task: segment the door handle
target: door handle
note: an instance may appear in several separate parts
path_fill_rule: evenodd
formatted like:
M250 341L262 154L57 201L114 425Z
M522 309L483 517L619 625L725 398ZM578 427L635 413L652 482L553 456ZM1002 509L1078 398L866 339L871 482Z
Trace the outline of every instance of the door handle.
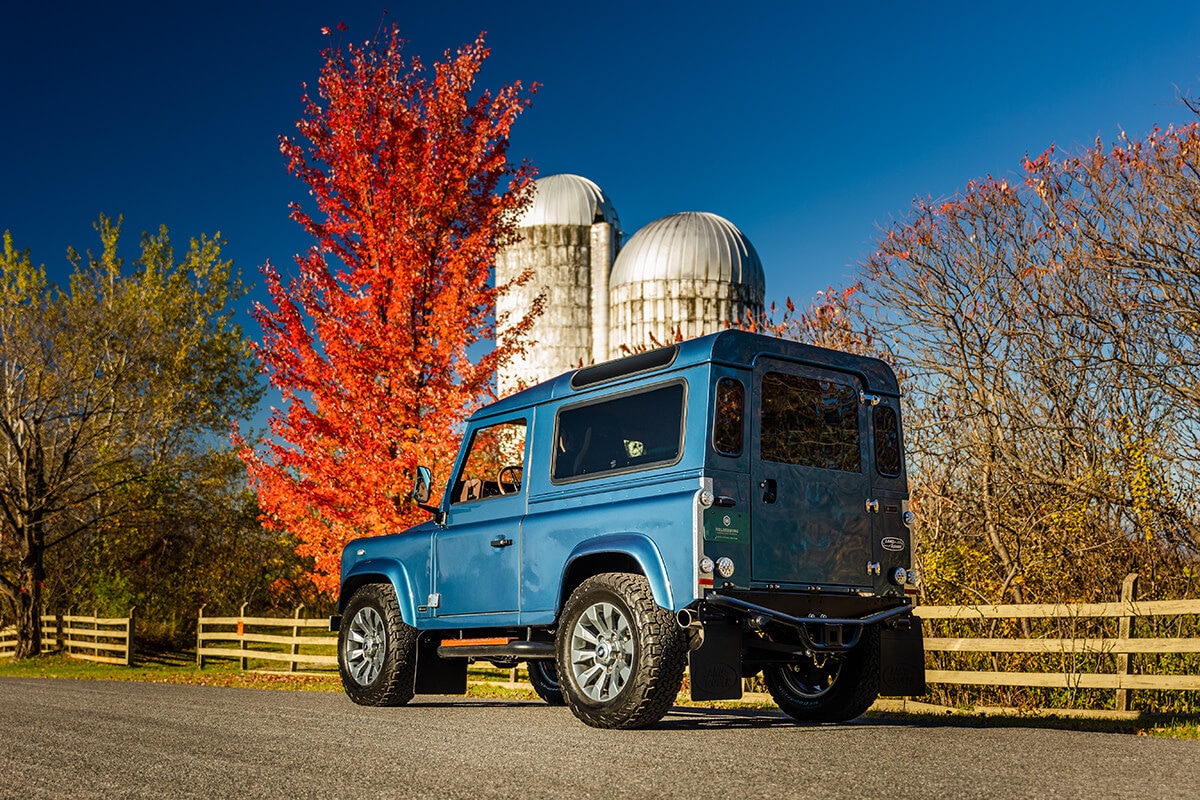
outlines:
M764 490L762 499L764 503L770 504L776 502L776 497L777 485L775 480L767 478L760 483L760 487Z
M496 538L491 541L491 546L495 548L502 548L510 546L514 543L512 539L501 536Z

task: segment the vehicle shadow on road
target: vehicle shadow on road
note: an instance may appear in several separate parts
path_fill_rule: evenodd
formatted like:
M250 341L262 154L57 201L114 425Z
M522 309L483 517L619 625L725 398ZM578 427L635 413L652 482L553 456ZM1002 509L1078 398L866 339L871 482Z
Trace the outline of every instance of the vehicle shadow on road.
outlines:
M901 719L880 719L865 717L842 723L832 724L796 721L782 712L765 709L727 709L687 707L677 706L654 727L658 729L681 730L732 729L808 728L812 729L872 726L894 726L909 727L918 724Z
M744 729L764 729L782 727L792 727L796 724L792 719L781 713L762 709L725 709L676 706L655 727L656 729L676 730L727 729L733 728Z

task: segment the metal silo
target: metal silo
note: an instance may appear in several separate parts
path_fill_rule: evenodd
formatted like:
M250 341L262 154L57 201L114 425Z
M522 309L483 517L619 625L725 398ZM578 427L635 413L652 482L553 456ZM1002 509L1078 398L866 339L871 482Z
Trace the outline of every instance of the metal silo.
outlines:
M685 339L714 332L763 310L765 282L761 261L749 240L728 220L708 212L683 212L656 220L635 233L618 255L611 273L609 291L610 310L609 357L622 356L622 345L632 350L651 345L651 334L662 344L673 340L677 329Z
M511 324L524 316L537 296L545 294L545 311L535 322L526 356L500 369L497 390L504 395L523 385L532 385L583 364L606 360L609 348L608 278L620 240L619 219L611 202L597 184L578 175L560 174L537 179L533 203L518 222L524 240L497 254L496 280L500 285L529 270L532 278L497 301L497 314L502 326L506 314Z

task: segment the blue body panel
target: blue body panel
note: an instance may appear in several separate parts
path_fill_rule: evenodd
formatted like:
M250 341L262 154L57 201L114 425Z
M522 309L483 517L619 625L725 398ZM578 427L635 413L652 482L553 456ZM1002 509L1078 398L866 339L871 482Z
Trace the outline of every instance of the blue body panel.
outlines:
M658 605L676 612L698 598L697 563L701 554L732 557L739 565L738 583L749 588L751 551L749 513L762 491L753 487L748 423L746 449L733 457L716 452L710 440L714 410L712 386L719 377L734 377L749 386L756 360L764 355L851 372L864 390L892 398L899 396L894 376L883 362L734 331L728 331L675 345L670 360L623 372L620 361L569 373L484 407L469 419L462 440L471 443L474 432L502 422L525 420L527 430L520 490L473 499L443 494L440 522L428 522L400 534L351 542L343 552L341 607L362 581L388 581L395 587L405 622L420 629L516 628L553 625L573 585L595 571L630 570L645 575ZM557 425L561 411L668 386L683 386L682 451L643 467L631 455L628 464L596 475L578 474L555 481L551 463L563 445ZM732 500L745 518L744 536L703 543L701 491ZM875 480L875 491L892 489L907 498L906 482L902 474L891 484ZM466 453L460 453L450 477L462 474Z

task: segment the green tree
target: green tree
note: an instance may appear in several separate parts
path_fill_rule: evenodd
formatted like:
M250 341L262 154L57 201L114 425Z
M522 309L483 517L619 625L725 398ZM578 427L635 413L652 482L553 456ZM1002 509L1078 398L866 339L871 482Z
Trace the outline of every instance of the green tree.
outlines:
M175 483L208 456L215 436L223 441L231 418L247 415L261 397L254 361L239 327L234 322L232 304L246 291L231 261L221 259L221 239L194 238L178 262L166 228L142 238L140 256L128 269L119 254L120 224L102 216L96 226L102 245L99 255L69 253L74 269L67 289L51 285L26 252L18 252L6 232L0 282L0 588L17 623L18 659L41 652L40 622L47 550L79 537L98 535L137 509L142 486Z

